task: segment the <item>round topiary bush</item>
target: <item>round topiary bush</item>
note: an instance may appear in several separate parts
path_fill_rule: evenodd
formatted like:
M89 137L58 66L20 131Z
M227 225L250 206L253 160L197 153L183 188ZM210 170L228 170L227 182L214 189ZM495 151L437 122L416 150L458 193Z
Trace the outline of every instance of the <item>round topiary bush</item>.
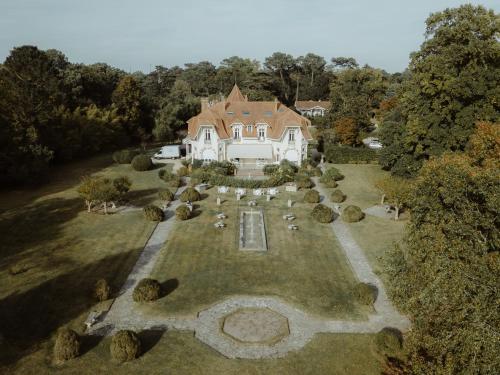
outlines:
M99 279L96 283L94 289L94 294L95 298L99 301L104 301L110 298L111 293L111 289L106 279Z
M189 173L189 171L187 167L185 166L180 167L177 171L177 175L180 177L183 177L188 175Z
M363 304L364 305L371 305L375 302L377 295L377 288L373 285L367 283L363 283L361 282L357 284L356 285L354 289L354 294L359 303Z
M183 202L191 201L192 202L201 200L201 196L199 192L194 188L190 187L187 187L181 194L179 198L179 199Z
M146 171L151 169L153 165L153 164L150 157L146 155L142 154L138 155L133 158L131 164L134 170L139 171Z
M110 348L111 355L113 359L119 362L123 362L132 360L136 358L140 355L141 351L141 344L139 339L135 332L127 330L123 330L117 332L112 338Z
M156 221L161 222L164 218L164 214L163 210L159 207L154 205L148 205L143 208L144 217L148 220L152 221Z
M322 183L328 187L333 188L337 187L338 185L336 181L343 179L344 177L340 172L339 170L333 167L330 167L330 168L326 170L322 176L320 178L320 182Z
M54 357L57 363L63 362L70 359L76 358L80 353L80 338L76 332L68 328L62 328L58 331L57 335L54 348Z
M351 223L360 221L364 218L364 214L358 206L348 205L342 212L342 217L343 221Z
M331 194L331 201L337 203L342 203L345 199L346 197L342 191L338 189L335 189Z
M173 193L168 189L163 189L158 191L158 195L160 200L165 201L173 201L174 199L174 193Z
M313 218L317 221L321 223L329 223L333 221L334 217L334 213L332 209L322 204L317 204L314 208L311 214Z
M307 190L304 196L304 202L309 203L319 203L320 201L320 195L318 191L314 190Z
M310 178L310 177L304 174L299 174L295 176L295 182L298 188L303 189L307 189L312 188L314 184L313 183Z
M132 161L134 157L138 155L138 151L128 150L122 150L114 152L112 157L115 162L121 164L130 164Z
M190 218L191 213L190 209L186 206L184 205L180 205L176 210L176 217L180 220L186 220Z
M400 350L402 346L402 335L400 331L394 328L389 327L385 327L375 335L375 342L377 349L381 354L388 355L392 355Z
M136 302L148 302L156 300L161 297L161 286L158 281L153 279L146 278L139 281L133 292L133 300Z

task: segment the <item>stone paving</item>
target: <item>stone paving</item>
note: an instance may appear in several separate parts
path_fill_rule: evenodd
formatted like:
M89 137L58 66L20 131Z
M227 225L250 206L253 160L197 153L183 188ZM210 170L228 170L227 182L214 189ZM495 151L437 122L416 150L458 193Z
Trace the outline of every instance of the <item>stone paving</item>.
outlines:
M152 315L138 309L132 298L132 292L138 280L149 276L174 223L174 213L180 202L176 200L167 211L167 218L158 225L147 243L143 252L109 311L100 321L90 328L88 333L96 335L110 334L121 329L141 330L146 329L173 329L194 331L195 337L228 358L246 358L250 359L283 357L290 351L300 350L318 333L375 333L385 327L393 327L405 332L410 326L409 320L396 310L388 298L384 287L381 281L372 270L362 250L354 240L347 225L338 217L331 226L342 247L354 274L359 281L375 285L379 291L374 306L375 313L369 316L367 321L331 320L309 315L276 297L236 296L226 299L198 313L196 317L186 318ZM321 202L333 208L326 191L319 183L318 178L314 178L316 188L324 198ZM228 318L230 323L229 329L224 329ZM176 195L182 192L184 188L180 188ZM283 331L286 324L288 332Z

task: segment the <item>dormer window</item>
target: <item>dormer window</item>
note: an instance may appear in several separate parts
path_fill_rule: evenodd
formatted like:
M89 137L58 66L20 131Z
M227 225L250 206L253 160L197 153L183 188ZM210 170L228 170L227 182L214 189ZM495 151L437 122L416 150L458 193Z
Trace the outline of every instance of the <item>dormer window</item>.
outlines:
M249 116L250 114L250 112L248 111L244 111L242 112L244 116Z

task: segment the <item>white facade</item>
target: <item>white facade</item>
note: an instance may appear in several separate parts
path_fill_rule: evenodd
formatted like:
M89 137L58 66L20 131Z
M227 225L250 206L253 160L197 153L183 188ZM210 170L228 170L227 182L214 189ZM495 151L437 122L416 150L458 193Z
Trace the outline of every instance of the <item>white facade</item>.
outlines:
M187 138L183 141L187 146L187 158L198 159L206 161L230 161L241 166L259 166L274 163L278 163L282 160L286 159L299 165L307 158L307 151L308 141L304 137L299 125L286 126L282 136L278 139L268 138L268 124L260 123L253 125L247 125L240 123L231 124L232 135L231 139L220 139L214 125L201 125L195 138ZM244 136L249 133L258 135L256 136Z
M326 109L322 107L318 106L316 106L316 107L304 109L298 108L297 109L301 114L301 115L310 117L321 116L323 117L325 115L326 111Z

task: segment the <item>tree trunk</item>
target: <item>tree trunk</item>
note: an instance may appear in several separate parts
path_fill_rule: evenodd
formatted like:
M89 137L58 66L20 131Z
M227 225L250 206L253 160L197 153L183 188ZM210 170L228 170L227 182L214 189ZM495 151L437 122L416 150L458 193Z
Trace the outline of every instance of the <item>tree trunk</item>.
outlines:
M298 101L299 89L299 79L297 79L296 92L296 99L294 100Z
M400 207L401 206L397 205L395 207L395 219L396 221L399 220L399 215Z
M87 200L85 201L87 208L87 212L89 213L91 212L91 208L92 204L91 201Z
M104 213L106 216L107 212L107 202L104 202L104 207L103 205L104 209Z
M314 82L314 70L311 70L311 86L313 86Z
M383 205L385 200L385 194L382 194L381 200L380 204Z

